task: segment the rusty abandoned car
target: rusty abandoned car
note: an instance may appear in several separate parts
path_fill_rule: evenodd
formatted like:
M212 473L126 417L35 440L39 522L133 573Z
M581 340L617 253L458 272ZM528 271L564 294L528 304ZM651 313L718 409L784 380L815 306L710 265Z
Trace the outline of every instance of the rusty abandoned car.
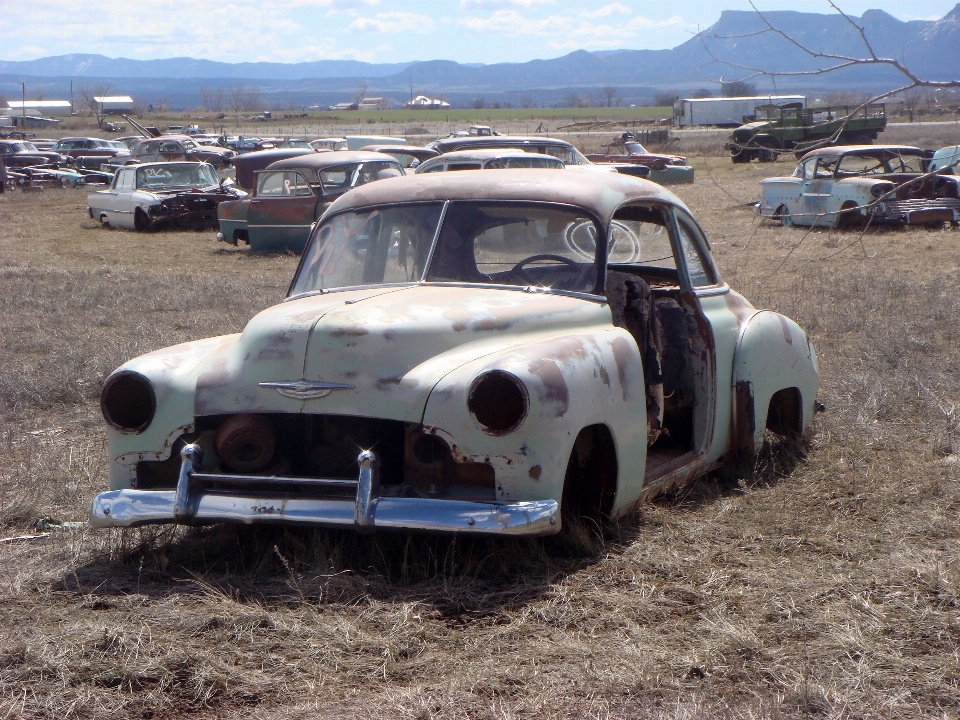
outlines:
M927 175L931 165L929 152L914 147L865 145L820 148L804 155L791 177L775 177L762 180L760 199L754 208L761 216L774 219L786 226L796 225L822 227L872 224L941 225L946 222L956 225L960 219L959 182L957 176Z
M783 315L755 308L720 279L701 229L679 198L657 184L621 175L519 169L407 176L363 185L336 199L315 228L284 301L256 315L240 333L173 346L129 361L109 376L102 389L101 407L107 423L111 489L94 499L90 521L99 528L160 523L287 523L341 528L516 535L557 533L567 516L621 516L637 503L721 466L749 466L768 429L780 434L800 434L814 418L818 381L816 354L803 329Z
M304 154L278 160L255 172L253 196L222 204L218 209L220 231L216 238L235 245L245 241L253 251L302 251L315 221L320 217L333 200L352 188L377 180L404 175L404 171L393 157L379 153L352 151L316 152L303 150ZM292 149L263 152L297 152Z
M185 162L159 162L118 168L108 188L89 195L87 211L90 218L109 226L144 231L172 225L177 226L203 227L217 224L217 207L222 201L235 199L246 194L231 185L232 181L221 183L211 165L205 163Z

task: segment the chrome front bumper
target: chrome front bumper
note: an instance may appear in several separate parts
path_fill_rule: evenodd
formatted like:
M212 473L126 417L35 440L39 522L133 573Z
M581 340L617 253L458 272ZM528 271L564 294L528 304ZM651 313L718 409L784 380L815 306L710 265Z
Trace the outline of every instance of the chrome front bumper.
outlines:
M506 503L490 503L423 498L380 497L378 462L372 452L364 451L358 458L360 469L358 480L287 478L211 474L199 472L203 453L197 445L187 445L181 452L181 468L177 489L164 491L126 489L106 492L95 497L89 521L94 528L127 527L163 523L197 525L227 522L248 524L279 523L357 530L363 532L391 530L504 535L550 535L560 530L558 502L552 500ZM356 490L354 498L324 498L288 497L280 493L273 497L206 488L224 480L236 485L287 485L299 483L333 491Z

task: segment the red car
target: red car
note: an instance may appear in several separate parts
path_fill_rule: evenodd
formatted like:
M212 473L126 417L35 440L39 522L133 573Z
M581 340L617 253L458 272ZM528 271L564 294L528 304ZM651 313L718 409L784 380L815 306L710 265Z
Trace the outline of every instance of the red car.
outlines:
M605 148L606 153L586 155L588 159L596 163L631 163L645 166L651 169L650 179L661 184L690 183L694 182L694 168L687 165L686 157L648 152L630 132L624 133Z
M85 137L62 138L52 147L54 151L73 158L76 165L94 169L99 169L101 163L106 162L111 158L118 157L130 157L130 151L123 143L113 140Z

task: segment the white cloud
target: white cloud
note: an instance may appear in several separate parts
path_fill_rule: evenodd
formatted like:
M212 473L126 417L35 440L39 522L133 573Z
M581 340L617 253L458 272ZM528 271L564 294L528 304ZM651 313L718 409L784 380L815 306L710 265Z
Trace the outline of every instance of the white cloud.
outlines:
M551 16L541 20L531 20L525 18L515 10L497 10L488 17L469 16L457 21L457 26L468 31L483 33L497 33L513 36L523 35L550 36L567 32L572 27L572 22L568 17L557 15Z
M430 17L408 12L384 12L371 17L358 17L347 26L347 30L353 31L386 33L413 32L426 33L434 29L434 22Z
M579 14L583 17L590 18L609 17L615 13L623 15L630 15L632 12L629 8L618 2L614 2L598 9L594 11L584 11Z
M473 8L480 9L492 9L514 7L528 8L540 5L552 4L555 0L461 0L460 6L465 9L469 9Z
M640 16L620 25L600 24L585 22L565 33L563 37L548 43L548 47L555 49L591 49L620 48L634 40L643 31L651 31L686 27L685 21L678 15L662 21L656 21Z

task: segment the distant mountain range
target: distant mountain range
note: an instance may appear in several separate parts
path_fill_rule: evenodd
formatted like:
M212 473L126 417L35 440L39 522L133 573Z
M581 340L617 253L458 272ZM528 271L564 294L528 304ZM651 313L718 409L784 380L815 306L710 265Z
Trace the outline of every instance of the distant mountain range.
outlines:
M615 86L623 104L645 102L659 89L686 92L703 87L717 91L718 81L739 79L751 74L747 67L766 72L808 73L799 75L754 78L760 92L783 91L814 93L843 88L863 90L889 89L903 83L903 77L888 67L860 67L824 74L812 74L837 62L808 55L776 33L762 32L766 27L761 16L751 11L723 11L718 22L698 36L670 50L577 51L559 58L518 63L471 65L442 60L384 64L331 60L302 63L228 63L182 58L145 61L76 54L25 61L0 61L0 94L19 95L21 81L49 98L64 96L70 82L110 83L112 92L139 95L154 101L162 96L170 105L186 107L198 105L201 86L209 88L240 82L259 88L266 103L326 104L349 99L360 81L369 84L369 92L400 102L409 96L411 83L415 92L443 96L455 104L468 104L479 95L487 102L554 104L573 93L594 91L603 86ZM880 10L869 10L854 21L860 26L878 56L897 58L921 77L933 80L960 79L960 3L940 20L903 22ZM867 52L856 28L840 15L779 11L764 14L770 23L811 51L862 58Z

